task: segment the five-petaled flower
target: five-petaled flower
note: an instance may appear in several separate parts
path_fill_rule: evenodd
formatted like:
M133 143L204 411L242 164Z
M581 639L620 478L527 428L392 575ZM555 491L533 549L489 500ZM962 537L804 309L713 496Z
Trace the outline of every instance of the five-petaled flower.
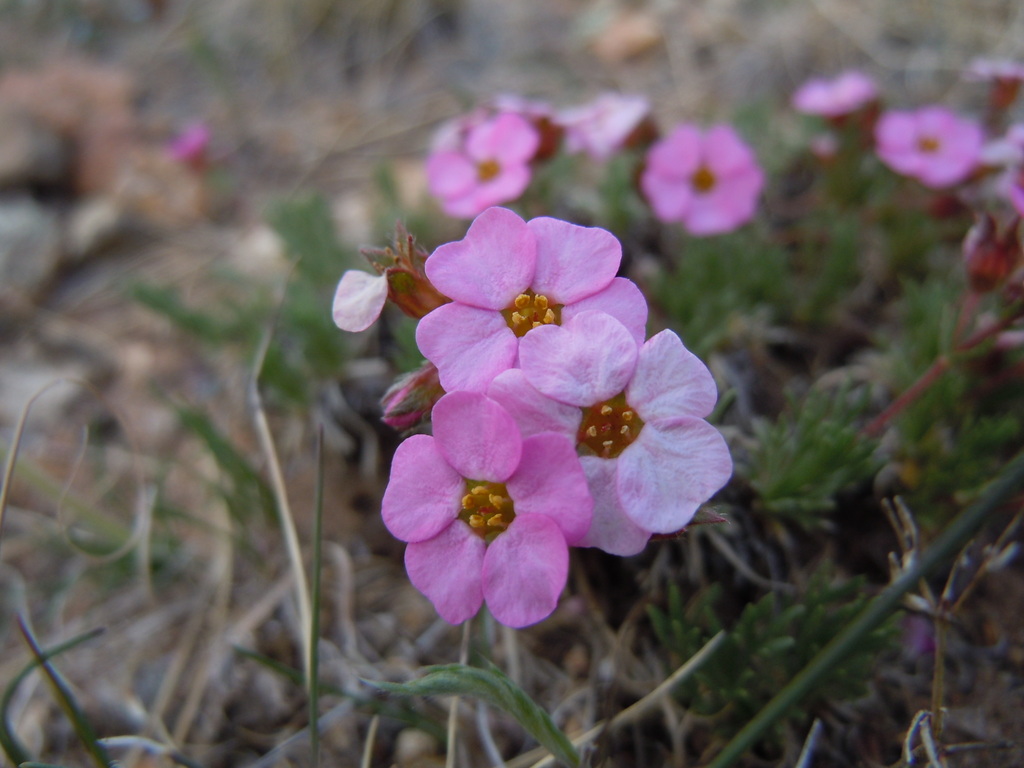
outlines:
M393 535L408 543L404 560L411 581L435 606L439 614L452 624L471 619L485 600L496 620L514 628L536 623L552 613L567 580L568 546L578 544L590 526L593 504L572 440L562 434L544 431L524 438L507 410L482 393L452 392L439 400L432 411L433 436L415 435L401 443L393 460L390 479L381 505L384 522Z
M461 136L457 146L448 146L433 152L427 160L426 169L429 192L440 200L444 211L449 215L465 218L473 217L490 206L518 198L528 186L531 178L530 162L536 154L540 141L539 133L528 120L518 114L506 112L470 125Z
M926 106L914 111L890 111L883 114L876 125L875 134L878 155L886 164L899 173L916 179L930 188L949 187L966 179L979 161L984 139L981 127L974 121L960 117L942 106Z
M647 98L639 95L627 95L615 93L606 93L599 96L588 104L563 110L556 117L556 122L565 128L565 149L571 153L584 152L597 161L605 160L630 143L634 137L641 138L650 117L650 104Z
M703 236L730 232L753 217L764 180L764 175L752 150L729 125L717 125L704 132L694 125L683 124L650 148L640 183L641 188L658 218L666 222L681 222L691 234Z
M520 342L536 328L563 323L582 311L600 309L619 319L639 343L644 339L647 316L646 300L633 282L615 276L621 261L621 243L604 229L582 227L544 216L526 222L509 209L491 208L477 216L463 240L439 246L426 261L425 272L435 288L453 300L423 317L416 329L416 340L422 354L438 367L441 384L448 391L460 390L481 391L501 372L517 365Z
M496 376L487 392L512 414L524 435L554 430L573 437L595 501L593 524L578 545L597 547L618 555L638 553L652 533L675 533L690 523L698 508L728 481L733 469L728 447L719 432L705 420L718 398L711 372L670 331L662 331L639 347L629 330L603 312L587 311L559 326L548 326L524 338L520 349L521 367Z

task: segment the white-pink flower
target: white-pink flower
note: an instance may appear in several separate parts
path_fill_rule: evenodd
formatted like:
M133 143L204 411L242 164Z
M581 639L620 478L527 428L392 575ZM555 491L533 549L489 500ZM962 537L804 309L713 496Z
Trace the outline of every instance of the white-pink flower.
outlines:
M1024 63L1012 60L1000 59L977 58L972 60L964 72L964 79L975 81L995 81L999 80L1024 82Z
M494 377L517 364L520 342L540 327L563 323L585 310L600 309L618 318L638 341L643 341L647 316L646 299L629 279L615 277L621 261L621 244L606 230L579 226L545 216L527 222L508 209L490 207L472 222L464 239L438 247L425 263L426 275L437 290L453 300L422 317L415 334L421 353L438 367L441 385L448 391L461 390L483 391Z
M876 150L882 161L899 173L916 179L928 187L939 188L951 186L964 180L978 164L984 140L983 131L977 122L959 116L942 106L926 106L914 111L888 111L881 116L875 128Z
M528 120L514 113L502 113L469 126L456 146L441 148L428 157L426 167L428 189L441 203L445 214L468 219L490 206L518 198L528 186L531 178L530 162L536 153L540 139L538 133Z
M792 104L795 109L803 113L832 118L840 117L854 112L877 98L878 92L873 80L860 71L853 70L842 73L834 79L814 78L807 81L792 96Z
M650 115L650 103L644 96L607 93L599 96L588 104L563 110L556 115L555 122L565 129L565 147L568 152L585 152L596 160L605 160L623 147L631 136Z
M512 414L524 435L552 431L574 436L595 502L592 524L579 546L595 546L614 554L627 555L640 551L652 533L676 533L690 523L698 508L728 481L733 469L728 447L719 432L705 420L718 398L714 381L704 364L685 348L678 336L665 330L639 346L630 332L611 316L593 310L576 315L561 326L547 326L525 337L520 349L521 367L496 376L487 392Z
M732 231L753 217L764 180L764 175L752 150L729 125L717 125L704 132L694 125L683 124L650 148L640 183L641 188L659 220L667 222L681 222L691 234L704 236Z
M498 622L518 628L542 620L553 611L567 579L568 547L580 541L590 525L593 502L572 441L565 435L547 431L524 438L510 415L498 404L481 393L453 392L439 399L432 412L434 436L415 435L402 442L395 455L382 504L383 521L394 536L408 543L404 560L411 581L435 606L439 614L452 624L470 619L485 601Z

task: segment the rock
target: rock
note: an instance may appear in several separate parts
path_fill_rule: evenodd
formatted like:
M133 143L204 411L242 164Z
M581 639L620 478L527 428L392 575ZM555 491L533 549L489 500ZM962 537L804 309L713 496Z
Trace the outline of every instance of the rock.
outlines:
M424 759L437 756L439 748L437 741L433 736L418 729L406 728L399 733L396 739L394 753L396 764L402 768L406 768L423 763Z
M62 253L59 217L25 195L8 198L0 198L0 288L33 295L46 285L58 267Z
M37 183L55 183L60 181L67 172L68 156L65 145L58 134L22 109L0 102L0 188L11 188Z

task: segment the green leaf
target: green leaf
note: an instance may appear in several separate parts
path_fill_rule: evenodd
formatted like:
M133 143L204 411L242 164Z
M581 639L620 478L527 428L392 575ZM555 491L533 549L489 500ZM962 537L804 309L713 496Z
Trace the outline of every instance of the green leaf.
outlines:
M372 681L363 681L388 692L406 696L465 695L480 699L512 716L542 745L549 750L558 761L571 766L579 766L579 754L563 732L557 728L547 713L528 697L524 691L493 665L486 669L454 664L429 667L426 675L418 680L403 684Z

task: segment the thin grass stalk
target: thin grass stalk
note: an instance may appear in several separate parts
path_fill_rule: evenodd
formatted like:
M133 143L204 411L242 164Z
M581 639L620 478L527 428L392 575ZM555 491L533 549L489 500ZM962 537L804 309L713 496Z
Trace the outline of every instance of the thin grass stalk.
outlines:
M19 615L17 618L20 630L34 657L43 671L58 702L93 762L100 768L111 768L112 761L102 744L100 744L94 730L77 703L68 685L47 659L23 617Z
M360 765L360 768L371 768L372 760L373 748L380 719L380 715L374 715L371 720L367 733L362 757Z
M958 515L927 550L911 566L877 596L810 661L726 746L707 767L724 768L731 765L751 747L771 725L783 717L790 708L804 697L843 658L898 607L904 595L914 589L919 581L954 554L966 543L1003 503L1024 486L1024 451L1010 461L981 499Z
M262 403L259 387L259 380L272 336L273 322L264 334L256 355L249 390L249 398L260 443L267 460L279 520L294 579L300 629L304 671L307 683L307 693L312 679L310 651L312 644L310 633L312 627L310 594L294 519L288 499L286 486L273 438Z
M315 486L312 566L311 620L309 658L310 656L309 697L310 737L313 768L319 768L320 762L319 707L319 659L320 609L322 589L322 535L324 475L323 432L322 426L318 431L316 445L316 477Z
M454 768L456 757L456 738L457 734L458 712L460 697L454 696L450 705L447 732L446 768ZM463 624L462 638L460 648L459 661L460 665L466 665L468 661L470 639L471 619L467 619Z

